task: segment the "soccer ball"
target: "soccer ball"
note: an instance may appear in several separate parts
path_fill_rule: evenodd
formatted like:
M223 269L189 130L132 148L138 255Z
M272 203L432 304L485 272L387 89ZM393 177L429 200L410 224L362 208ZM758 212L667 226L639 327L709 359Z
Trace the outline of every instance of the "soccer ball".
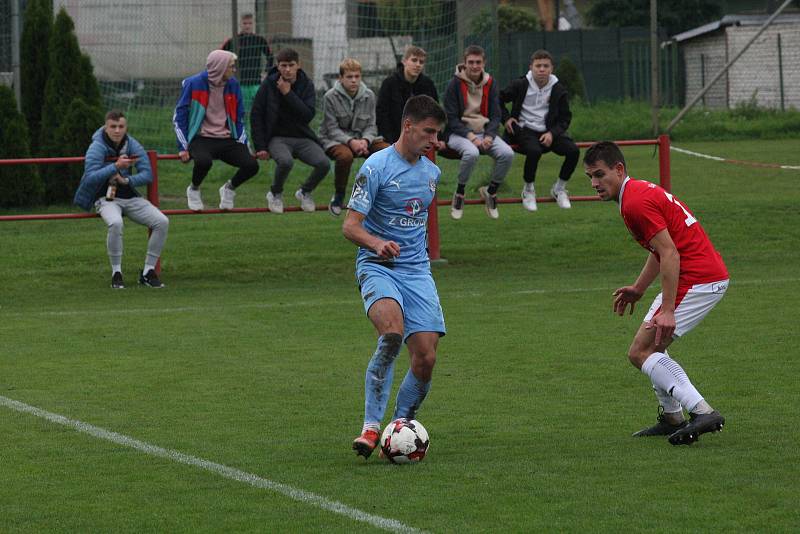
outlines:
M383 431L380 442L383 456L393 463L402 463L419 462L424 458L429 446L429 439L428 432L419 421L400 418L390 423Z

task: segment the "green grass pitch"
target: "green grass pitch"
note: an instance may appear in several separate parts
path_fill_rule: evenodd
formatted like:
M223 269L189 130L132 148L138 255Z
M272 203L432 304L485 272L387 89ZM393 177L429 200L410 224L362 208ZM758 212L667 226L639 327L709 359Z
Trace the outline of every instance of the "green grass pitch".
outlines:
M245 472L343 505L348 513L333 513L309 498L296 499L167 458L154 456L0 405L0 532L218 532L377 531L378 526L358 520L354 510L427 532L795 531L800 523L800 419L798 415L797 308L800 298L800 191L797 171L739 166L672 154L673 192L695 212L725 259L733 281L726 297L698 328L670 348L703 394L728 418L723 433L704 436L692 447L672 447L663 438L633 439L629 434L654 421L657 406L647 378L626 362L627 347L657 288L652 288L631 318L611 314L611 291L635 280L646 254L629 236L613 203L583 202L563 211L550 202L531 215L518 204L500 205L500 220L488 220L480 206L467 206L463 220L451 221L447 207L440 208L443 265L433 267L449 332L441 341L431 393L418 416L432 435L429 456L418 466L393 466L375 457L364 463L349 448L362 423L364 370L376 338L363 312L353 275L355 248L341 236L340 223L326 213L246 214L173 217L163 260L164 291L133 287L144 256L145 232L127 221L124 267L128 289L112 292L101 220L0 222L0 396L151 444ZM679 143L696 151L745 160L800 165L800 141ZM161 167L163 207L184 207L189 168L167 161ZM658 167L651 146L625 150L633 177L655 179ZM272 167L241 187L236 206L261 206ZM546 194L557 172L558 158L544 156L537 182L539 195ZM217 162L202 191L208 204L230 171ZM522 185L519 156L501 194L516 197ZM440 197L449 199L455 184L455 162L445 162ZM591 194L580 166L569 189L574 194ZM288 201L308 169L299 163L287 185ZM395 390L409 362L404 349L396 369ZM470 185L470 198L489 167L484 161ZM329 175L317 196L322 205L332 190Z

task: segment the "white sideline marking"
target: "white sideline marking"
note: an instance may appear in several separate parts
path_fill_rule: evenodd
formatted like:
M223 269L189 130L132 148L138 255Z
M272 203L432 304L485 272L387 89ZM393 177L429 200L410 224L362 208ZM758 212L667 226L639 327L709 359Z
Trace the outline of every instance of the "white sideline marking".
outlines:
M6 317L46 316L135 315L153 315L174 313L219 311L219 306L184 306L180 307L150 309L146 308L68 310L56 311L40 311L10 312L3 315ZM341 303L341 299L333 298L327 299L282 302L278 303L248 303L232 305L227 305L225 309L264 309L284 307L296 307L327 306L333 303L337 304ZM528 289L506 292L492 292L493 296L502 295L555 294L573 293L606 292L614 291L617 287L606 286L606 287ZM800 278L778 278L774 279L761 279L743 280L733 279L732 287L740 286L788 283L795 283L800 282ZM446 293L447 298L456 299L482 297L487 293L476 291L463 291L456 293ZM8 305L4 309L11 309ZM5 307L0 306L0 311Z
M793 170L800 170L800 166L767 163L743 161L719 157L700 153L684 149L679 148L675 146L670 146L670 149L680 153L711 160L730 163L759 167L774 168Z
M72 428L80 432L127 447L131 448L152 456L164 458L212 472L232 480L245 483L257 488L269 490L305 504L309 504L354 520L369 524L381 529L393 532L416 533L425 532L406 525L396 520L370 514L316 494L266 479L237 469L172 450L160 447L111 431L40 409L0 395L0 404L16 411L33 415L57 424Z

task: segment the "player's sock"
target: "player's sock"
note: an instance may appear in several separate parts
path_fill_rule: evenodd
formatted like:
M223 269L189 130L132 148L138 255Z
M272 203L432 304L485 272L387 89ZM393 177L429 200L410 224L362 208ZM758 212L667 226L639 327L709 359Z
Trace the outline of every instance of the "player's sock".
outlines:
M496 195L498 189L500 184L494 181L491 181L487 189L488 194L494 196L492 195Z
M155 265L150 265L152 264L145 263L143 271L143 273L147 273L151 270L155 270Z
M457 186L457 188L456 193L462 195L466 194L465 193L466 184L462 184L460 182Z
M398 391L395 411L392 419L403 418L414 419L417 411L427 395L430 388L430 381L424 382L418 379L409 369L403 380Z
M653 383L653 389L661 407L663 408L664 415L667 421L673 424L677 424L684 420L682 408L679 402L666 391Z
M567 185L568 181L559 178L554 185L553 189L557 192L565 190Z
M111 268L112 270L112 275L117 272L122 272L121 264L112 264Z
M379 425L384 416L392 384L394 363L402 345L402 335L397 333L388 333L378 337L377 349L370 360L366 371L365 382L365 403L364 422L365 426L372 424Z
M655 386L668 393L683 406L690 407L695 407L703 400L702 396L692 384L682 367L665 353L654 352L646 359L641 368L642 372L648 375Z
M701 400L696 406L690 409L690 413L697 414L711 414L714 410L705 400Z

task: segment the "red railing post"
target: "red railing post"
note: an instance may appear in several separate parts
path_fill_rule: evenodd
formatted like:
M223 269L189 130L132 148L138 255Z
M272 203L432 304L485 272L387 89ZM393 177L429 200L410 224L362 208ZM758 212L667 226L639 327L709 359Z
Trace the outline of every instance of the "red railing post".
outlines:
M671 180L670 157L670 139L668 135L663 134L658 136L659 170L660 185L666 192L671 192Z
M160 205L158 186L158 155L156 151L151 150L146 152L150 163L152 175L152 181L147 187L147 198L157 209ZM161 275L161 263L160 256L155 267L157 275ZM151 235L152 231L148 228L148 237Z
M441 260L440 251L440 237L438 219L438 200L437 193L435 192L428 209L427 235L428 241L428 251L430 260L434 261ZM434 163L436 162L436 153L435 149L431 149L426 156Z

